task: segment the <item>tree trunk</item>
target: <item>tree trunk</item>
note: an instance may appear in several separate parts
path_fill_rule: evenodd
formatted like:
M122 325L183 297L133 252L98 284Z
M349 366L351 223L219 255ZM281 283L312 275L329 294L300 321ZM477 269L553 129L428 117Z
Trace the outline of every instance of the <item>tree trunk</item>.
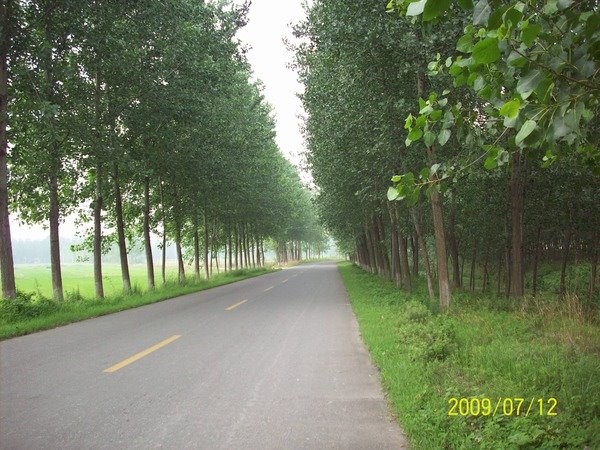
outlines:
M369 259L369 268L371 273L377 273L377 260L375 252L375 247L374 245L371 231L369 227L365 227L365 232L368 251Z
M475 283L476 267L476 263L478 248L478 241L476 240L475 242L472 259L471 264L470 273L469 286L471 291L475 291Z
M50 212L49 216L50 232L50 242L51 264L53 295L54 299L58 301L63 301L64 297L63 290L61 265L60 252L59 227L59 210L58 187L58 181L54 169L50 179Z
M511 168L510 191L511 243L511 264L512 294L519 297L524 295L524 277L523 254L523 197L524 189L521 170L521 154L518 152L513 154Z
M10 47L11 29L10 23L12 12L13 0L0 1L0 25L3 32L0 42L0 270L2 286L2 298L13 299L16 295L16 288L14 270L14 265L8 203L8 170L7 166L8 150L7 130L8 126L8 52Z
M403 289L408 292L412 292L412 284L408 258L407 247L407 242L404 236L400 235L398 240L399 248L398 247L399 253L400 269ZM398 217L398 213L396 208L394 208L395 223L398 224L399 222Z
M454 189L451 189L451 201L449 227L449 238L450 250L453 268L453 288L462 288L460 269L459 268L459 261L458 246L456 236L456 229L455 225L456 221L455 200L455 194Z
M200 272L200 243L198 221L197 212L194 219L194 234L193 238L194 240L194 269L195 277L196 281L199 281L201 277Z
M205 273L207 281L210 277L210 269L209 264L210 266L209 255L209 240L208 217L208 212L205 204L204 215L204 251Z
M148 290L153 290L155 287L155 279L153 258L150 231L150 181L149 176L144 176L144 198L143 221L143 229L145 252L146 260L147 280ZM165 224L164 211L164 201L162 198L162 186L161 189L161 202L163 210L163 228ZM164 270L165 258L163 253L163 272L162 271L163 283L165 282L165 272ZM166 239L166 233L163 231L163 252L165 247Z
M229 271L232 271L232 236L231 227L228 231L228 240L229 260Z
M540 250L541 225L538 224L536 234L536 239L533 256L532 271L532 295L536 297L537 291L537 280L538 266Z
M402 284L402 280L400 266L399 241L398 231L398 227L396 221L396 217L391 202L388 202L388 210L390 218L391 242L391 266L392 276L394 280L397 287L400 287Z
M104 298L104 294L102 274L102 229L101 231L102 219L101 215L103 206L102 183L103 173L100 155L100 150L101 144L98 137L96 144L96 166L95 193L93 214L94 226L94 237L93 250L94 270L95 292L96 298ZM96 126L97 134L99 134L101 113L100 110L100 103L101 85L99 72L96 72L95 80L94 99L95 122Z
M502 257L503 253L504 252L500 251L498 256L497 267L497 296L500 297L501 293L501 289L502 269Z
M247 262L245 246L245 237L244 224L240 225L240 264L241 268L247 268Z
M403 236L399 236L399 243L400 265L403 282L403 287L405 291L410 292L412 291L412 286L411 275L409 265L407 243L407 238Z
M259 239L257 238L255 238L256 248L256 256L257 266L260 267L261 267L261 258L260 252Z
M162 259L162 263L161 267L163 283L164 285L167 281L167 214L165 210L165 198L162 185L162 180L160 180L158 185L160 192L160 203L162 212L163 232ZM150 220L150 201L148 201L148 220ZM150 243L150 229L148 226L148 243ZM148 183L148 197L150 194L150 183Z
M489 244L486 244L485 256L484 259L483 270L482 291L483 293L487 292L487 288L489 284L489 272L488 268L489 260Z
M181 226L178 220L176 218L175 223L175 233L176 249L178 264L178 280L181 285L185 282L185 268L183 258L181 243Z
M255 251L255 240L253 235L249 233L250 249L251 258L252 268L256 268Z
M131 292L131 285L128 261L123 213L122 196L119 177L118 163L115 163L114 170L114 184L115 204L115 208L117 231L121 270L124 292Z
M507 246L505 253L505 282L506 280L505 289L505 297L509 298L510 294L510 290L512 285L511 279L512 279L511 261L510 246Z
M572 229L569 224L569 228L567 232L566 238L566 242L564 243L563 254L561 264L560 283L559 290L561 295L564 295L566 292L565 277L566 279L566 271L571 243L572 237Z
M252 262L250 244L250 237L249 228L247 224L245 225L244 234L245 242L246 262L246 266L247 268L251 268Z
M377 234L379 242L379 248L381 255L381 260L383 267L384 278L391 278L390 263L387 251L385 251L385 230L382 216L379 214L377 215L376 226ZM406 244L404 247L406 254ZM400 254L401 258L402 258L402 253Z
M238 227L237 223L234 229L234 233L235 233L234 237L235 243L235 269L239 271L239 256L240 252L239 239Z
M50 241L51 267L53 291L53 297L58 301L62 301L64 297L63 291L60 254L59 222L60 218L58 177L60 168L60 151L56 136L55 123L55 118L51 116L49 122L51 132L49 150L50 165L49 178L50 201L49 210ZM53 87L55 82L53 74L52 51L49 45L44 56L44 72L46 84L46 101L51 104L55 103L54 96L54 89ZM48 23L46 23L46 36L47 42L51 41L50 34L48 28Z
M597 267L598 257L598 238L599 234L597 231L593 233L592 243L591 266L589 285L589 297L591 298L594 296L596 289Z
M102 188L102 167L99 163L96 168L95 195L94 207L93 211L94 227L93 260L94 260L94 270L95 292L96 298L104 298L104 294L102 272L102 231L101 227L102 223L102 219L101 215L103 203Z
M420 192L418 202L418 206L411 208L411 214L415 228L418 244L421 248L421 252L423 259L423 263L425 271L428 293L431 300L435 299L435 294L433 286L433 279L431 271L431 267L428 253L423 233L423 227L421 218L423 198Z
M435 185L439 182L437 174L430 174L430 181L434 184L430 191L430 198L434 230L438 278L440 308L443 312L449 308L451 300L451 295L448 274L445 235L443 219L442 201L438 190ZM419 72L417 76L417 89L419 97L423 97L425 86L425 76L423 72ZM436 154L434 145L427 147L428 160L431 165L435 163Z
M224 266L224 272L227 272L228 257L227 248L227 237L226 235L224 242L224 263L223 268Z
M451 300L451 294L448 273L446 248L442 202L438 189L435 185L438 181L437 175L433 174L430 178L430 182L434 183L434 187L430 189L430 200L431 204L435 239L438 279L440 308L443 312L449 308ZM432 146L427 149L431 164L435 159L435 148Z
M418 279L419 275L419 248L416 235L411 235L411 247L413 263L412 276L416 279Z
M219 260L219 248L215 246L214 254L215 256L215 264L217 272L218 275L220 273Z

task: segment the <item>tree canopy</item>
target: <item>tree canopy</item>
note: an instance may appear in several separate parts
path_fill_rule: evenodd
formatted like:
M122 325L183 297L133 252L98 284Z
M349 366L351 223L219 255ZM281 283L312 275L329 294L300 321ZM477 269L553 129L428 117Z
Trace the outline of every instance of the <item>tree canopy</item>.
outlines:
M43 223L50 228L54 298L63 299L60 263L59 226L66 215L78 213L83 242L78 248L93 251L97 297L103 297L102 256L114 243L119 246L124 290L131 289L127 255L133 244L145 243L149 288L156 286L151 247L151 234L162 235L164 248L172 240L177 248L180 281L185 278L185 261L193 261L196 278L200 276L202 260L208 277L219 254L225 257L226 269L264 264L264 242L294 243L294 250L322 240L322 233L312 210L312 202L293 165L282 155L275 141L273 113L252 73L236 33L245 23L249 4L240 5L182 0L171 2L148 0L133 2L24 1L10 0L2 6L2 72L3 142L1 168L7 190L0 211L13 210L24 223ZM2 250L3 296L15 296L14 276L10 281L12 262ZM2 242L11 242L7 223L2 223Z

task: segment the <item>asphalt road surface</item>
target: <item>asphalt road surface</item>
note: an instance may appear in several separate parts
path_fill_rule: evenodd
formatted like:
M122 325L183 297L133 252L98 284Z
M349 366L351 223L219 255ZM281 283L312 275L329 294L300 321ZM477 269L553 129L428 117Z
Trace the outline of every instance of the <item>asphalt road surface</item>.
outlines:
M359 336L357 324L334 263L304 265L179 298L5 341L0 344L0 449L174 448L245 449L347 448L352 449L404 448L407 443L390 415L381 390L378 375Z

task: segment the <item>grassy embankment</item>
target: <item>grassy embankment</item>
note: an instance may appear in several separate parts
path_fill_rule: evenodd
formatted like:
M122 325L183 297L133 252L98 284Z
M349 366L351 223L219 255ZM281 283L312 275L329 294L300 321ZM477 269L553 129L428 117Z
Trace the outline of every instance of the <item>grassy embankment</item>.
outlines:
M106 298L102 300L93 300L93 277L88 274L89 266L67 266L63 272L66 300L60 304L50 300L51 286L43 266L17 268L18 286L20 291L16 301L0 301L0 340L9 338L59 326L78 321L144 305L234 282L271 272L276 269L257 269L239 270L224 274L215 275L208 281L204 279L197 282L191 277L182 285L171 276L163 286L158 279L160 272L156 271L158 286L156 290L149 292L141 290L140 286L145 284L145 272L140 268L133 267L132 274L133 293L123 294L120 290L120 274L117 266L107 265L104 272Z
M347 263L340 263L339 268L360 326L361 333L375 363L380 369L383 384L392 407L414 449L524 448L600 448L600 329L597 310L574 297L539 300L527 299L516 302L479 293L454 292L452 309L445 315L436 314L422 285L411 294L401 292L391 283ZM451 398L490 398L491 410L489 415L469 415L448 416ZM503 409L509 414L511 402L501 403L494 416L498 398L513 398L513 415L502 415ZM550 398L556 398L555 416L546 415L551 407ZM520 416L516 417L518 398L524 398ZM539 398L543 399L543 417L539 411ZM533 405L528 417L526 413L533 398Z

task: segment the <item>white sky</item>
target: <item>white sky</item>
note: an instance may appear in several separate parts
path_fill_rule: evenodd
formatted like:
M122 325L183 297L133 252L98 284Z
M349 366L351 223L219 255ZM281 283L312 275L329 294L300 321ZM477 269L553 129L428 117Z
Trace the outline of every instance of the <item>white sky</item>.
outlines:
M252 66L256 77L264 83L265 87L264 93L267 100L273 107L276 119L277 142L283 154L296 166L300 163L304 145L300 129L301 120L297 117L303 114L303 108L297 96L303 87L298 83L296 73L286 66L293 61L293 54L287 50L283 41L283 37L291 37L291 23L297 23L304 18L303 0L253 0L249 14L249 24L238 33L240 40L249 46L248 59ZM15 217L11 216L11 232L13 240L33 240L42 239L50 233L40 225L28 226L19 224ZM60 227L61 236L75 236L74 217L67 217ZM306 181L311 178L305 174L301 178ZM235 0L240 5L244 0Z
M274 107L277 123L276 127L277 135L277 142L282 152L296 165L300 162L300 154L303 150L304 143L300 130L300 121L298 117L303 111L300 99L295 95L302 91L302 85L298 83L296 73L286 66L293 61L293 54L287 50L283 41L283 37L291 37L292 33L290 23L296 24L305 17L301 0L252 0L248 25L238 33L238 37L252 48L248 53L248 59L254 70L255 76L265 84L265 96L268 102ZM240 4L244 0L235 0Z

